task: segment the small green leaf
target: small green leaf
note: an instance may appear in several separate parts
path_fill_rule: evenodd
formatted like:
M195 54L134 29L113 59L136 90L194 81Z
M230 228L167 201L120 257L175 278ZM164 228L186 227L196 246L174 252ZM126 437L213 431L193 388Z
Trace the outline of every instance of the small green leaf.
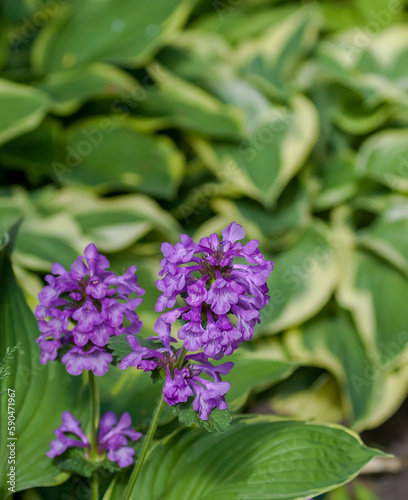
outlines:
M59 456L54 459L57 466L61 471L71 473L69 472L73 472L82 476L87 477L91 477L92 473L98 469L102 465L98 462L92 462L88 460L84 457L84 450L79 448L69 448L64 454Z
M112 352L112 355L116 357L118 361L121 361L124 357L133 352L131 347L129 343L127 342L127 338L129 334L124 333L124 334L114 336L109 339L107 344L109 348Z
M197 412L193 410L191 398L187 402L178 404L171 407L174 415L178 416L180 423L181 423L187 426L193 426L202 427L209 432L219 431L221 432L225 432L232 420L231 416L228 410L219 410L218 408L214 408L211 412L208 420L204 420L200 419Z

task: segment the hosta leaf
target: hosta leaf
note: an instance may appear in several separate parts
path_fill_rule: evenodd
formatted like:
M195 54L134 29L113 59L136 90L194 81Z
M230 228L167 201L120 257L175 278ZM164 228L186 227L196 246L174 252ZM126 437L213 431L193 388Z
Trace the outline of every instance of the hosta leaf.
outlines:
M247 140L237 145L229 143L210 144L197 140L193 144L205 164L222 180L228 179L231 185L246 195L261 201L266 205L272 205L288 183L302 166L316 140L318 129L317 115L314 106L305 98L300 95L293 99L291 108L266 108L263 116L263 120L248 138Z
M261 495L272 500L301 500L316 496L352 479L364 465L381 452L365 447L355 434L340 427L321 425L296 421L281 421L270 417L254 416L234 420L230 428L223 434L211 433L197 429L184 429L157 444L150 454L143 468L132 499L152 500L157 497L166 500L208 500L232 500L238 498L259 499ZM292 478L296 470L296 481ZM185 473L187 466L189 473Z
M365 347L350 319L344 313L333 319L327 319L313 320L301 328L287 332L284 338L285 345L293 358L298 362L325 368L335 376L341 388L345 417L347 421L352 423L355 428L361 429L371 424L370 420L375 419L377 406L382 403L386 386L385 383L386 373L380 371L367 354ZM368 377L373 371L377 374L374 378Z
M404 129L396 129L382 131L370 136L363 144L360 149L357 159L356 165L357 173L361 176L374 180L397 192L408 193L408 130Z
M122 120L109 117L101 117L86 120L72 126L67 130L67 152L64 163L57 165L61 180L65 183L75 184L79 183L102 189L113 189L123 187L138 189L161 198L172 198L180 181L183 170L183 158L173 143L168 137L147 135L139 131L138 122L130 119Z
M312 5L298 10L274 26L259 38L242 44L239 48L237 56L239 66L246 76L256 82L269 93L288 96L290 86L288 82L300 60L313 46L317 37L321 22L321 15L316 6Z
M51 21L38 38L33 53L33 62L36 67L48 71L57 71L71 68L91 62L113 62L126 65L137 66L144 64L185 19L193 2L178 0L170 0L154 2L147 9L141 0L106 0L100 1L88 0L84 2L75 2L59 16ZM99 40L99 44L88 44L91 39Z
M27 218L23 220L22 225L16 240L15 251L13 255L13 261L25 268L49 272L53 263L58 262L62 264L65 268L70 268L72 264L85 247L77 226L70 216L67 214L60 213L50 217Z
M35 181L44 176L50 177L50 167L57 157L59 153L62 126L59 122L50 118L46 118L36 129L25 133L7 142L0 147L0 160L5 166L17 169L23 169L27 174L30 180Z
M286 241L290 239L301 232L303 228L310 224L311 220L309 201L306 191L300 189L292 196L285 200L280 199L279 205L271 209L267 210L261 205L252 200L238 199L233 202L223 199L216 199L212 201L211 206L218 214L226 219L226 226L231 219L245 227L248 238L257 239L263 244L277 246L282 240Z
M386 259L395 266L408 277L408 203L406 198L402 197L398 197L393 199L388 207L383 210L375 221L368 227L359 232L357 241L359 245L374 252L381 257Z
M270 290L270 301L261 314L261 324L258 331L268 333L275 333L301 323L318 312L329 299L337 282L338 269L333 249L329 242L329 235L325 226L320 223L314 223L292 247L274 258L274 269L267 282Z
M344 421L344 412L341 399L340 392L336 379L329 373L320 369L308 367L302 367L287 379L273 387L268 393L268 405L272 413L281 415L290 416L307 420L316 420L320 422L327 422L331 423ZM262 401L263 406L266 401Z
M10 82L6 80L0 80L0 108L3 110L0 117L0 144L5 142L21 134L31 130L37 127L44 117L48 109L49 104L46 95L39 91L31 87Z
M107 64L95 63L68 71L63 71L49 75L37 86L50 97L51 105L53 112L57 114L65 115L74 113L85 101L97 98L112 98L119 95L119 101L125 103L134 99L132 92L138 88L139 84L127 73Z
M17 453L16 465L17 491L38 486L48 486L62 482L67 478L45 454L49 449L49 444L53 439L53 430L60 425L62 412L67 410L73 412L78 419L84 416L84 394L81 388L81 379L67 375L64 365L53 362L45 366L40 364L40 352L35 340L38 335L38 325L15 281L6 247L2 247L0 257L0 274L2 286L0 290L0 360L4 357L7 347L18 346L13 360L9 364L10 374L7 379L1 381L1 390L7 392L7 388L15 389L16 398L15 412L16 418ZM2 444L6 442L7 434L7 398L3 394L0 399L1 424L0 428ZM2 471L8 470L7 459L7 448L3 447L0 453L0 466ZM7 491L6 478L4 474L0 489L1 498L6 498Z
M355 161L355 153L351 150L346 150L330 159L324 167L324 169L319 178L320 187L320 191L315 201L315 207L319 210L324 210L345 202L350 198L357 193L357 178L354 167Z
M80 207L72 207L71 211L83 234L88 236L102 251L112 252L126 248L153 229L161 232L167 238L173 239L180 233L180 229L169 213L161 209L159 205L149 197L141 195L126 195L108 199L99 198L88 196L86 204Z
M71 221L77 225L77 231L81 233L86 241L95 243L102 252L114 252L125 249L152 230L158 231L165 238L172 241L180 235L181 229L169 213L164 210L152 199L146 196L133 194L111 197L101 197L92 191L82 186L77 188L69 187L61 189L48 188L38 192L35 201L35 209L42 212L48 212L51 206L53 212L69 214ZM27 211L26 216L32 215L33 209L26 207ZM72 234L70 236L74 241L79 239ZM136 256L129 266L135 263ZM82 246L79 250L83 250Z
M243 131L243 114L237 109L222 103L203 90L174 76L156 65L149 69L159 82L159 88L146 93L146 98L140 101L141 111L157 117L164 117L166 122L170 125L216 137L238 139L242 137Z
M200 31L203 35L209 32L221 34L224 38L233 43L241 43L255 37L259 37L260 34L265 32L281 21L286 18L296 10L297 6L292 4L276 6L272 9L255 9L251 11L238 8L246 6L242 4L230 10L227 5L220 2L214 4L216 12L199 18L193 21L192 26L195 31Z
M377 362L382 369L387 368L388 371L397 366L400 359L408 345L408 337L404 315L400 312L404 311L404 299L408 293L408 279L393 266L373 255L364 251L356 250L346 255L347 263L342 270L338 295L338 299L342 305L351 311L370 357Z

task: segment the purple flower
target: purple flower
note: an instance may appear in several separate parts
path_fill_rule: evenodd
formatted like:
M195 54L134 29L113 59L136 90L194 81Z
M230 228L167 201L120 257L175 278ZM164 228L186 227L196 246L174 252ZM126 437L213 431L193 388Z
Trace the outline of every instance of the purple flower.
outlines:
M117 462L120 467L126 467L132 463L135 450L128 445L128 439L133 442L141 438L142 434L131 429L131 418L129 413L124 413L118 422L114 413L109 411L101 418L100 425L100 429L98 441L98 450L101 454L104 450L108 450L107 456L110 461Z
M195 396L193 403L193 409L199 413L200 420L208 420L211 411L216 407L221 410L226 409L225 395L228 391L231 383L222 381L220 375L229 373L233 366L232 362L224 363L218 366L213 366L204 354L196 354L186 356L187 365L181 369L175 368L172 375L170 368L167 366L166 378L163 391L165 403L172 405L187 401L188 397ZM199 376L204 373L207 377L211 377L213 381L205 379Z
M177 334L188 351L198 351L202 349L206 355L217 359L234 351L240 343L252 337L255 324L260 322L260 310L269 302L268 289L266 282L273 268L273 263L266 260L258 248L258 241L253 240L244 245L238 241L245 237L245 230L233 221L222 233L222 242L216 233L195 243L186 235L180 235L181 242L173 246L168 243L161 245L164 258L161 262L160 280L155 283L162 293L156 304L156 311L161 312L166 308L174 308L178 296L185 297L186 306L162 314L155 326L155 331L163 336L166 331L169 336L171 324L180 316L185 322ZM235 258L245 259L247 263L236 263ZM236 316L236 322L231 323L230 316Z
M213 366L204 353L187 355L180 360L180 356L184 356L183 349L176 350L170 344L176 340L170 337L166 338L166 343L161 347L154 349L143 347L137 338L130 335L126 339L134 351L124 358L118 366L122 369L126 369L130 366L134 366L145 371L152 371L158 369L164 369L166 374L163 390L164 401L170 405L174 405L187 401L189 397L193 397L193 409L199 413L199 417L203 420L208 420L209 415L213 408L226 409L225 395L230 387L230 383L221 381L221 375L227 374L233 366L232 362L224 363L218 366ZM202 373L208 378L201 378Z
M136 334L140 331L142 324L134 310L141 303L142 299L133 297L137 295L143 295L144 291L138 285L135 274L136 266L131 266L124 275L118 276L107 270L109 263L105 256L100 255L95 245L91 244L86 247L83 256L79 256L72 265L69 273L62 265L55 263L52 267L52 274L45 277L47 284L39 294L39 303L35 312L41 333L37 340L41 350L41 364L57 359L63 348L62 362L66 364L68 372L73 375L80 375L84 369L90 370L96 375L104 375L113 359L106 349L106 345L110 337L124 333Z
M108 459L112 462L117 462L120 467L126 467L133 462L134 449L127 444L132 441L137 441L143 435L131 429L131 418L129 413L124 413L118 422L116 417L113 412L109 411L101 418L97 446L97 450L99 457L103 457L106 453ZM80 428L80 422L74 418L70 412L67 411L62 414L62 425L53 432L58 438L50 443L50 450L46 453L48 457L53 458L65 452L68 448L75 447L81 447L86 450L85 457L89 459L90 455L91 446L89 441ZM79 439L75 439L68 436L75 436Z
M74 418L70 412L67 411L62 414L62 425L54 431L57 439L50 443L50 451L46 453L48 457L52 458L63 453L67 448L80 446L78 447L89 448L89 443L86 437L80 428L80 422ZM67 433L75 436L79 439L74 439L66 436L65 433Z

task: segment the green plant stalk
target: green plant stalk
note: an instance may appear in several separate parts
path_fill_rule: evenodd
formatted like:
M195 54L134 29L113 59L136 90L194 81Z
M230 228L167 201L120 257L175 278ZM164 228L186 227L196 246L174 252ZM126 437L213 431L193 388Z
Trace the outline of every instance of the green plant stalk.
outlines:
M142 467L147 455L150 445L155 433L159 420L161 414L165 405L163 392L154 411L153 417L151 422L138 459L130 477L130 478L123 497L123 500L130 500L135 484L140 473Z
M98 456L97 443L97 430L99 423L99 395L95 377L91 371L88 371L88 376L90 396L90 415L91 437L91 460L95 460ZM99 485L98 472L96 471L92 474L91 485L91 500L99 500Z

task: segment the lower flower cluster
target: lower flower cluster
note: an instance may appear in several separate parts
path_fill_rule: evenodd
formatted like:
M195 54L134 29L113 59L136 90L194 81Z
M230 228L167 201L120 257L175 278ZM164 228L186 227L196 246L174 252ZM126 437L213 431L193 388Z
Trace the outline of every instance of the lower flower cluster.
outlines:
M136 337L129 335L127 339L133 351L120 362L119 367L123 369L133 366L146 371L153 371L157 369L165 372L165 381L163 389L164 401L170 405L186 402L189 397L194 397L193 404L193 409L199 413L200 420L208 420L211 411L215 408L222 410L228 408L224 396L230 388L230 383L221 380L221 375L227 375L235 364L231 362L226 362L217 366L213 365L204 353L200 353L184 355L185 349L176 350L171 344L175 339L168 338L161 343L162 347L155 349L142 346Z
M131 429L131 418L129 413L124 413L118 422L115 414L111 411L109 411L101 418L100 423L97 447L98 458L101 459L106 456L111 462L115 462L121 467L126 467L132 464L135 451L131 446L128 446L129 442L139 440L142 434ZM79 447L84 448L88 459L90 458L91 444L81 429L79 420L76 420L70 412L66 411L62 414L62 425L54 431L57 439L51 442L50 449L47 453L48 457L53 458L64 453L68 448ZM76 439L69 436L74 436L78 439Z

